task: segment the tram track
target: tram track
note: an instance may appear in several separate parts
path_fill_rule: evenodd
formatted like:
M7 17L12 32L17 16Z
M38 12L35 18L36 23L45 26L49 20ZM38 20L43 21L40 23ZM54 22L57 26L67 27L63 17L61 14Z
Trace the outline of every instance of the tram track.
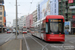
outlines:
M25 37L23 33L23 37L26 45L27 50L31 50L30 49L27 42Z
M42 49L40 50L47 50L51 49L56 50L66 50L64 46L70 45L68 46L74 46L69 43L66 43L70 41L68 40L67 40L63 43L65 44L57 43L48 43L41 40L37 38L35 38L32 36L30 35L32 34L26 34L26 38L27 37L31 39L32 39L32 41L35 41L35 45L37 42L38 44L36 45L40 45ZM29 48L30 44L28 42L29 45L28 48ZM27 38L27 43L28 41L28 40ZM31 47L30 46L30 48L31 48ZM34 48L34 47L33 46L33 48ZM31 49L29 49L29 50L30 50ZM33 43L34 43L34 42L33 42Z
M46 48L46 47L44 48L44 45L41 44L40 42L39 42L35 39L34 38L27 34L28 36L31 37L34 41L37 42L38 44L42 46L42 50L46 49L45 50L48 50L48 48ZM43 49L44 48L44 49Z
M29 36L39 44L42 46L42 50L46 49L47 50L48 50L47 46L51 46L49 47L54 46L56 46L54 44L52 45L53 44L43 43L42 45L42 43L38 41L39 39L36 38L35 40L31 35L27 35ZM61 48L56 48L57 50L61 50ZM37 39L37 40L36 40L36 39Z
M40 39L36 40L38 38L34 39L31 35L27 35L29 36L39 44L42 46L42 50L47 49L45 50L50 50L46 47L48 46L52 47L50 46L56 46L53 44L54 45L46 43L42 44L42 43L38 41ZM61 48L56 48L57 50L61 50Z

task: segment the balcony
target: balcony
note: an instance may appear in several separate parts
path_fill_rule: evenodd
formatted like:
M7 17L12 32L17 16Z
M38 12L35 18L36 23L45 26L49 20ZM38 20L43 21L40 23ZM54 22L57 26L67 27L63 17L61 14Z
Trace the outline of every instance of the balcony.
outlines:
M72 18L72 16L68 16L68 18Z
M64 11L64 13L67 13L67 11Z
M59 15L63 15L62 11L61 14L59 11Z
M75 13L75 12L68 12L69 14L72 13L72 14Z
M75 3L70 3L69 6L71 6L75 5Z
M64 10L62 9L58 8L60 9L58 10Z
M68 0L63 0L64 2Z

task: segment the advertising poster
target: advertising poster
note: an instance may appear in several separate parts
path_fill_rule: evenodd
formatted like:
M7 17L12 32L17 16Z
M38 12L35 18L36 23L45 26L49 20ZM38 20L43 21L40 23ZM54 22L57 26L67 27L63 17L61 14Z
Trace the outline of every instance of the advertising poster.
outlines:
M47 16L48 15L58 15L58 0L43 0L39 5L38 3L37 15L37 19L39 20Z
M71 22L70 21L66 21L64 27L65 25L65 34L69 34L70 31L71 33Z
M44 4L42 6L42 17L47 17L45 16L50 15L50 0L49 0Z

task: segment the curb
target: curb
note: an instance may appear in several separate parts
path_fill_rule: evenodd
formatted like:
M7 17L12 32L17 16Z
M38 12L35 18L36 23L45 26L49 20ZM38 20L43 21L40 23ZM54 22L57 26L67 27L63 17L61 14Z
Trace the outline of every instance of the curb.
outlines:
M20 41L20 50L22 50L22 38Z

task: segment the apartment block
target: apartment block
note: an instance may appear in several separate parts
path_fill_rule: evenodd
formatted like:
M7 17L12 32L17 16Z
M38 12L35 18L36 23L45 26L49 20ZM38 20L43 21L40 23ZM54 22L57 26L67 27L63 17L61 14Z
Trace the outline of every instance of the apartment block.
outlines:
M71 23L71 34L75 34L75 0L59 0L59 15L63 15L66 21L70 21Z
M2 32L2 28L3 28L3 32L6 27L6 14L4 5L0 5L0 32Z
M33 11L32 16L33 14L33 22L34 24L37 20L37 10Z

